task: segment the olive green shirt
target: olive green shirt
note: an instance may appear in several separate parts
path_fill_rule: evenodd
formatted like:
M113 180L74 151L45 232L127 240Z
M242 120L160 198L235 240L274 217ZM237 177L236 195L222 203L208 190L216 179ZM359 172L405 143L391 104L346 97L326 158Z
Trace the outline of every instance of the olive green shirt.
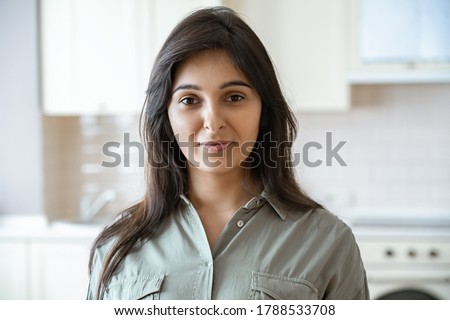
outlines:
M169 217L156 236L140 245L138 249L129 253L107 286L104 299L280 299L284 300L307 299L369 299L366 276L358 247L350 228L335 216L322 209L299 212L282 210L263 196L257 196L236 211L223 230L211 252L202 223L193 205L184 197L180 208ZM100 269L111 243L96 249L93 271L91 275L87 299L95 298Z

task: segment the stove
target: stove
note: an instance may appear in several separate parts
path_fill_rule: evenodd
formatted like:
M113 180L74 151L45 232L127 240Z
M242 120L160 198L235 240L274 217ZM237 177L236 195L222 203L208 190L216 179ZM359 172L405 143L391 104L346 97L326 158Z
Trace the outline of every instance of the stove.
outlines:
M442 216L425 216L410 218L406 216L392 216L364 217L356 218L349 222L356 238L367 273L369 288L372 299L383 299L402 300L417 299L421 300L428 299L450 299L450 213Z

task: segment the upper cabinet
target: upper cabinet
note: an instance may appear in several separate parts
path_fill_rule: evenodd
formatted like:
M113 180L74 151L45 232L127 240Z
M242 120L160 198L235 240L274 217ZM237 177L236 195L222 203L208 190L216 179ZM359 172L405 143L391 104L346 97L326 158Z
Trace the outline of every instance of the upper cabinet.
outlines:
M450 42L446 40L450 35L450 4L448 0L413 1L369 0L190 0L40 0L41 42L42 100L44 112L49 115L63 115L139 113L144 102L147 83L155 56L166 37L180 19L193 10L204 6L225 5L240 13L263 41L275 65L286 98L295 111L344 111L350 107L349 93L352 84L371 83L450 82Z
M143 40L150 38L149 13L147 1L105 0L40 0L41 39L42 103L45 114L54 115L128 113L137 112L142 106L145 96L145 78L149 72L150 62L151 43Z
M140 112L145 99L145 93L153 61L157 51L168 33L182 17L197 7L220 4L220 1L210 0L170 1L156 0L40 0L40 9L42 96L42 104L45 115L115 114L136 114Z
M346 81L348 66L349 44L349 27L350 9L348 0L335 0L331 1L315 0L284 0L272 1L250 0L229 0L224 3L239 12L246 21L258 35L266 47L275 65L284 92L288 102L295 111L340 111L347 110L349 106L349 87Z
M381 0L351 0L351 29L350 56L348 80L353 84L365 84L380 83L384 84L407 83L429 83L450 82L450 2L446 0L413 0L403 1Z

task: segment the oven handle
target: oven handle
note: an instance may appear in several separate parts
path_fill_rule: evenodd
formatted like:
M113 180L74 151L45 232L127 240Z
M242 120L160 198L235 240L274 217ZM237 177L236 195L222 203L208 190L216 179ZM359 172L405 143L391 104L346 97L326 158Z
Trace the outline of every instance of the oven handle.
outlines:
M446 283L450 283L450 271L444 270L400 270L366 270L368 281L373 283L398 282L415 282L420 281Z

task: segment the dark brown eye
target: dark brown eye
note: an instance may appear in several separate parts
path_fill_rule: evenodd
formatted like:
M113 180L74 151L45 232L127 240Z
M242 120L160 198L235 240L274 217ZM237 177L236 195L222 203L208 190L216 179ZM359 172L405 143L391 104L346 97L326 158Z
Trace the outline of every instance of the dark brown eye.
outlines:
M241 95L234 94L234 95L229 96L227 100L231 102L238 102L244 99Z
M184 98L183 98L180 102L186 105L190 105L194 104L198 102L199 101L192 97L186 97Z

